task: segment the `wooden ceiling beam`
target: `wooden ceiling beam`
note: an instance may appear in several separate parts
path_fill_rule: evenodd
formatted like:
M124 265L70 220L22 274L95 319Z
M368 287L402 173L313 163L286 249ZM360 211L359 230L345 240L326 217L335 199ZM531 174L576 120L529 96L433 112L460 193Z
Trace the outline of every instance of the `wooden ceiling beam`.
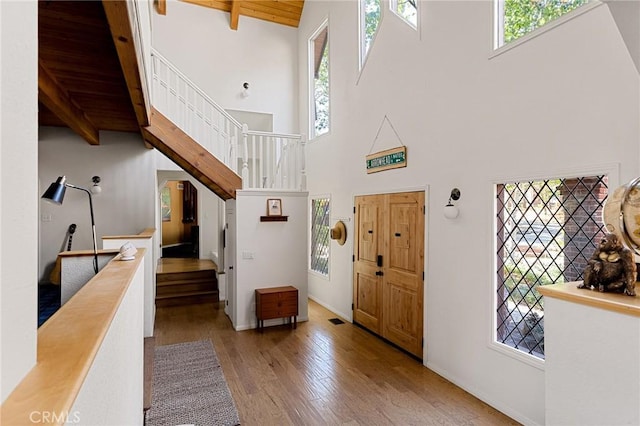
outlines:
M230 21L230 27L235 30L237 29L239 16L246 16L255 18L266 21L293 27L298 27L304 4L304 1L294 0L180 0L184 2L228 12L231 12Z
M102 3L109 25L113 41L117 51L120 63L132 104L139 126L145 126L149 125L150 106L146 104L144 96L143 87L145 87L145 77L140 68L130 21L126 1L120 0L103 0Z
M161 15L166 15L166 0L155 0L154 2L157 13Z
M38 95L39 101L68 126L84 139L91 145L99 145L99 134L97 129L70 94L60 85L44 63L39 60L38 67Z
M230 28L233 30L237 30L239 21L240 9L241 0L232 0L232 2L230 14Z
M184 2L193 4L201 6L215 9L230 12L231 10L231 2L223 0L181 0Z

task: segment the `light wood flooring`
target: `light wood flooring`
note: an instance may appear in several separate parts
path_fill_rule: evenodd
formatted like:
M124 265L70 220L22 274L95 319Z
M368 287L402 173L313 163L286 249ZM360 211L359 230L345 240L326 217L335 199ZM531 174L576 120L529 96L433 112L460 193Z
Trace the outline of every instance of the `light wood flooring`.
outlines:
M502 425L518 424L426 368L419 362L362 329L349 323L335 325L327 320L336 316L313 301L309 301L309 322L301 322L294 331L287 326L268 327L262 334L252 330L235 332L223 310L223 303L157 308L155 329L156 345L163 345L211 338L238 410L242 425Z

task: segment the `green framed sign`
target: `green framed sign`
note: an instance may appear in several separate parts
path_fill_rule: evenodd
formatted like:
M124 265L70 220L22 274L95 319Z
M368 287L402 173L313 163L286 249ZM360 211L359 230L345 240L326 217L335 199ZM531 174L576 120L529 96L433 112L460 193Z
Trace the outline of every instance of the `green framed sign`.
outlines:
M407 165L407 154L405 145L400 147L391 149L372 154L366 155L366 168L368 174L374 173L391 169L406 167Z

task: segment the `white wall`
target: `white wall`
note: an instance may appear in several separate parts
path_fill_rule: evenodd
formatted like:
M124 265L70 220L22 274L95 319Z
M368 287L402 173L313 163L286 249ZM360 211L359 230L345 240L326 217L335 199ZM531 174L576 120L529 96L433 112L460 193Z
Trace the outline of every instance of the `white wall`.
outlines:
M229 28L229 13L179 1L167 1L167 16L152 14L153 47L172 63L223 108L268 113L273 114L273 130L280 133L297 133L297 48L297 29L242 16L239 21L239 29L235 31ZM241 96L243 82L250 83L250 95L247 99Z
M546 364L546 424L559 426L572 424L584 426L615 425L640 425L640 366L638 362L640 351L640 317L550 297L545 300L545 343L547 359ZM622 300L613 303L630 303L623 294ZM595 300L605 306L609 305L606 300ZM615 362L604 361L615 357ZM608 411L602 407L612 407ZM594 402L593 395L598 395Z
M128 242L132 244L137 248L145 248L144 273L144 293L143 297L144 313L144 337L150 337L154 335L154 330L156 307L155 303L156 289L156 271L157 259L155 259L153 249L156 245L155 243L158 233L157 231L152 237L146 238L116 239L103 239L103 249L118 249Z
M234 304L232 311L232 322L236 330L243 330L256 327L255 306L255 288L274 287L291 285L298 288L299 321L308 321L307 286L307 247L306 238L308 222L307 192L243 190L237 192L237 198L235 202L235 212L237 216L236 253L236 264L234 269L236 276L235 294L229 302ZM268 198L280 198L282 202L282 214L288 216L288 222L260 222L260 216L266 215L266 203ZM280 319L264 322L268 325L282 323Z
M331 90L331 132L307 144L308 193L331 195L332 217L352 217L354 194L388 192L407 188L428 187L425 265L425 364L517 420L528 424L545 423L544 370L491 348L495 261L492 248L494 215L493 182L529 177L538 178L620 168L620 181L627 181L639 174L639 82L635 66L606 5L602 5L497 56L492 57L492 1L420 1L421 32L416 32L384 8L382 23L362 73L358 72L357 1L306 1L300 26L298 56L301 129L308 123L307 41L325 18L329 18ZM309 275L309 295L340 313L351 313L353 241L350 237L344 247L331 246L331 275L328 281ZM365 172L365 155L401 144L407 145L409 167L370 175ZM460 216L455 222L443 218L442 209L453 187L461 188ZM376 131L387 114L400 138L399 142L387 125L374 145Z
M0 77L0 369L2 373L0 388L0 401L4 401L16 385L33 366L36 360L38 227L37 174L37 1L1 1L0 6L0 62L3 68Z
M145 257L138 267L133 277L91 366L69 413L67 424L95 426L126 425L143 425L143 372L144 368L143 353L143 310L139 308L144 304L143 296L144 290L144 263L150 260L150 253L145 253Z
M146 149L139 134L118 132L100 132L100 146L91 146L67 128L41 127L39 139L39 195L60 175L66 175L69 183L87 188L92 185L91 177L97 175L101 177L102 192L93 198L97 240L100 249L101 236L138 234L142 230L153 226L155 209L155 150ZM72 250L92 249L91 229L88 196L84 192L68 188L63 205L57 206L40 200L41 218L52 218L46 222L40 221L40 260L39 277L46 279L59 251L66 249L63 245L68 225L76 222L77 228L73 236Z

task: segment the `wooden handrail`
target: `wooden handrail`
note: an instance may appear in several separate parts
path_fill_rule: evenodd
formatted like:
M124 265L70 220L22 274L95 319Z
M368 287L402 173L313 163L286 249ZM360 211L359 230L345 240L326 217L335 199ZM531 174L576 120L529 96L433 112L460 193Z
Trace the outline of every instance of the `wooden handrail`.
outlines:
M156 230L155 228L147 228L138 234L130 235L103 236L102 238L103 240L114 239L141 239L154 237L153 236Z
M145 253L145 249L139 249L133 261L119 261L119 254L110 262L71 299L37 330L37 363L7 398L1 407L0 424L10 425L34 424L33 413L45 413L56 413L56 418L50 424L65 424L64 414L70 412L105 337Z

